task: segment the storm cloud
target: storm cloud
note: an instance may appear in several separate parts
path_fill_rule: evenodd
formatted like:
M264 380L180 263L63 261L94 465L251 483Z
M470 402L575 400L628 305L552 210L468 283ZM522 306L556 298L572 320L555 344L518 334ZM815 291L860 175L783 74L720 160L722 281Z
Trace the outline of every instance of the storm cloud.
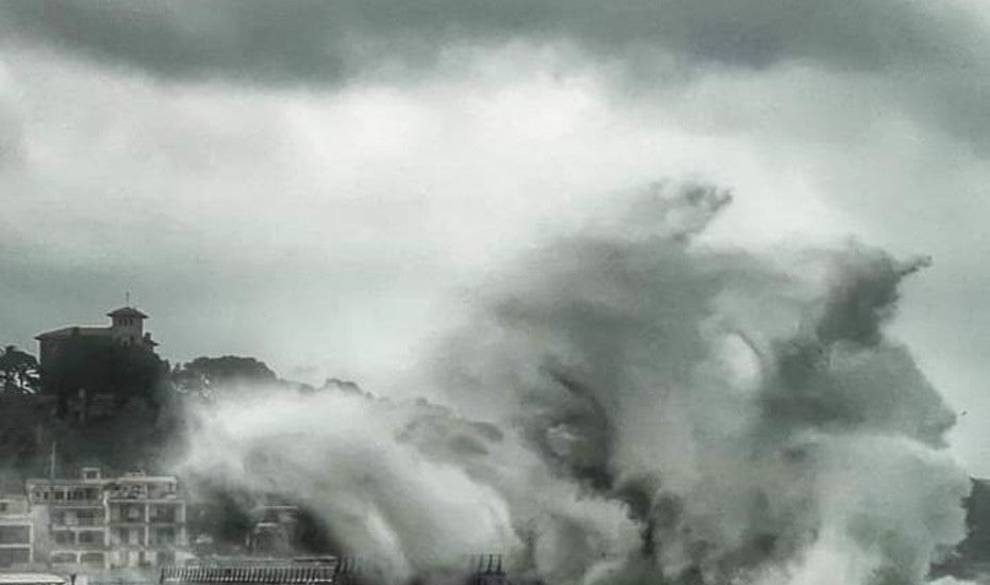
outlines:
M266 359L280 374L319 383L324 376L343 376L401 395L392 368L413 376L420 355L478 301L468 289L492 264L526 251L544 236L563 233L629 191L663 176L700 178L730 188L735 202L699 236L703 244L725 249L831 246L850 235L904 258L932 254L932 268L899 286L901 314L889 334L911 344L916 366L945 391L960 422L945 438L973 470L990 470L982 416L990 412L985 392L989 274L980 262L990 251L986 228L989 130L988 11L978 2L644 1L426 2L78 2L65 0L0 3L0 293L7 303L0 313L2 340L31 348L39 330L97 320L131 290L168 358L179 362L204 354L240 353ZM870 271L890 270L880 261Z
M332 85L394 69L428 71L450 54L519 43L571 47L579 53L566 61L591 60L620 68L624 81L656 89L722 69L758 71L794 63L831 71L872 76L891 101L984 150L989 129L984 108L990 94L984 81L990 74L985 56L990 50L990 23L980 7L960 0L933 3L886 0L853 3L839 2L745 0L740 2L631 0L603 5L599 2L550 0L495 2L440 0L421 4L374 0L337 2L291 1L152 2L47 0L5 3L0 11L6 34L100 61L129 65L165 78L208 80L216 77L257 84Z
M692 61L761 69L786 60L804 60L830 67L870 71L909 65L919 68L941 63L965 67L980 65L986 29L969 6L951 1L937 4L882 0L849 4L794 0L771 2L747 0L726 5L720 2L632 0L606 5L591 1L517 0L496 3L441 1L411 4L381 0L334 2L296 1L279 3L229 0L207 4L191 1L163 4L148 2L50 0L32 3L7 3L3 12L25 34L68 49L82 49L93 56L135 64L161 74L179 76L227 75L259 80L328 81L389 59L403 59L406 53L433 55L450 45L496 43L524 40L539 42L569 41L603 58L650 47L671 51Z

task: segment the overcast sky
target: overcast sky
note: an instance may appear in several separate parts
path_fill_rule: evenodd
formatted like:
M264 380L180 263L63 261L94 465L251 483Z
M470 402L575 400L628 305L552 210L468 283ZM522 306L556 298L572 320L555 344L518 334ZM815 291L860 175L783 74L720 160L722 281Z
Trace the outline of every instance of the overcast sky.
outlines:
M979 0L736 0L577 0L285 1L54 1L0 2L0 340L34 349L35 333L66 324L99 324L130 290L167 358L181 362L199 355L243 354L261 358L286 377L314 381L334 374L386 391L469 306L472 293L498 267L553 233L564 233L626 193L662 178L700 178L732 189L736 200L707 236L714 244L759 248L819 245L854 238L904 256L931 254L935 264L908 283L893 334L912 346L923 368L961 414L952 447L973 473L990 475L990 397L983 386L990 373L990 239L986 225L990 213L990 4Z

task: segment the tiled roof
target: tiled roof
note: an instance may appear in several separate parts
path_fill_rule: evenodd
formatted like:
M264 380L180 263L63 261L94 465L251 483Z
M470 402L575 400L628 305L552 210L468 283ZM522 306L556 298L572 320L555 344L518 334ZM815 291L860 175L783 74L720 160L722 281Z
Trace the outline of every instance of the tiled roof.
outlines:
M106 336L111 334L110 327L76 326L70 326L42 333L34 338L38 340L51 339L58 339L70 337L74 335L87 336Z
M121 307L106 314L111 317L124 316L131 316L141 318L148 318L148 316L140 311L132 307L126 306L128 307Z

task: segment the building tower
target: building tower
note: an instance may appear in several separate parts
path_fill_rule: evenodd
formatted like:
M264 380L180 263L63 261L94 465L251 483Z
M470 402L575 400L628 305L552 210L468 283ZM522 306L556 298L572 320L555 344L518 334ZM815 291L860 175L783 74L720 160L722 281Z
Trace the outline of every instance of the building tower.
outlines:
M106 313L111 319L111 324L110 331L115 340L130 345L137 345L143 341L143 321L149 317L137 309L128 306Z

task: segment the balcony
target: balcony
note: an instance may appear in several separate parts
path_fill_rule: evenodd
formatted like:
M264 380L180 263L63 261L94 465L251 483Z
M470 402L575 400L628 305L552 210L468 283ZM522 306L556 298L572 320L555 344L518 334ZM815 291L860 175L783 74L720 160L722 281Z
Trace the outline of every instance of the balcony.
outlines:
M119 505L110 507L110 523L115 524L138 524L145 523L146 515L144 506L126 505Z
M79 517L60 517L56 515L56 516L52 518L52 526L59 528L87 527L100 526L104 525L104 518L102 517L89 516Z
M90 508L103 508L103 500L95 499L93 500L73 500L69 501L65 500L47 501L37 502L36 505L45 505L50 506L55 509L67 509Z
M65 530L53 532L54 547L64 549L89 550L99 550L105 548L105 532L92 530L86 531L76 532Z
M158 485L154 486L142 485L129 485L125 486L118 486L107 491L107 498L112 501L131 501L154 500L175 500L179 499L179 490L174 486L162 486Z

